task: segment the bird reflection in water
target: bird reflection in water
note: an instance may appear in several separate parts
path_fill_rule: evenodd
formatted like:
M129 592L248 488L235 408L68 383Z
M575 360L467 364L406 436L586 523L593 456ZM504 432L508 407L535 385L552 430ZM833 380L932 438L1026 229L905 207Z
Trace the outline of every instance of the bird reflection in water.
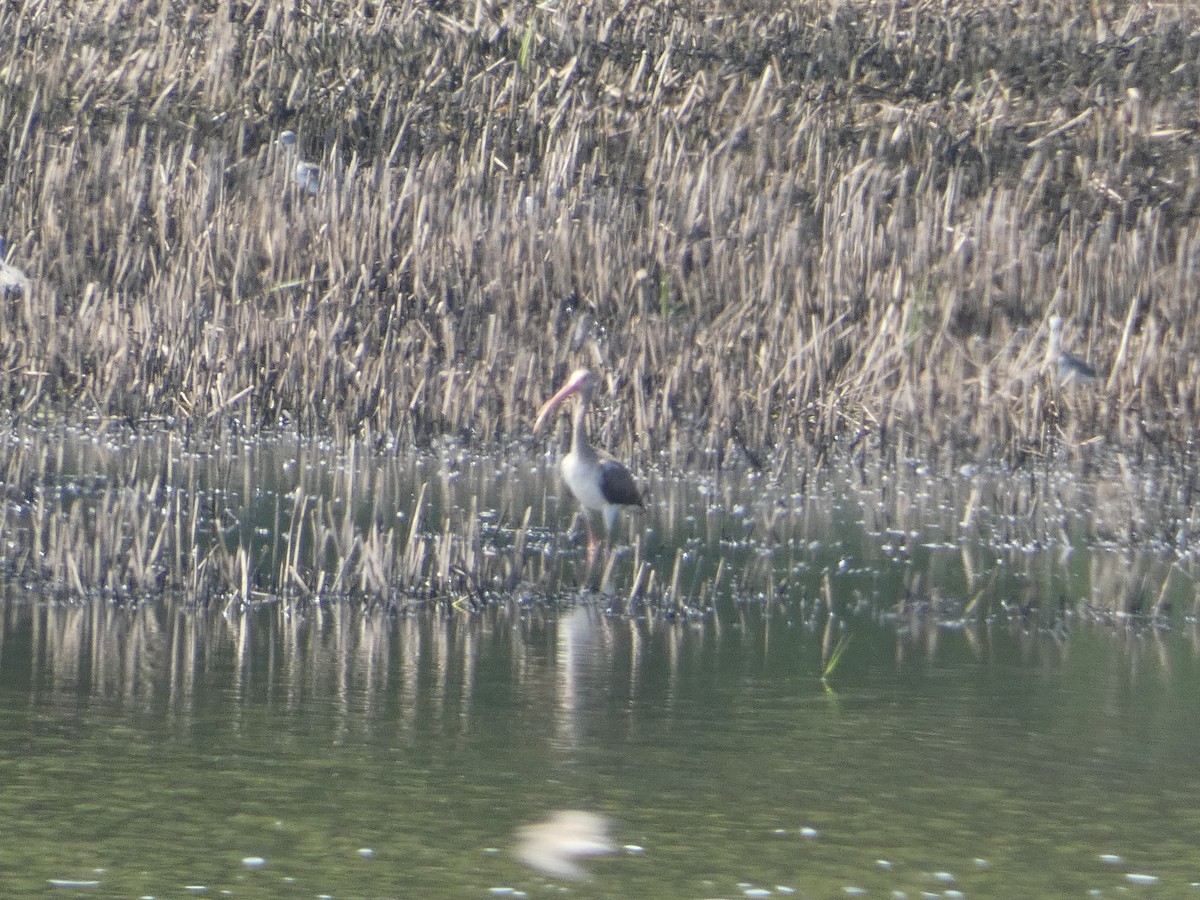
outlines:
M581 859L612 854L616 848L609 833L609 821L603 816L592 812L576 810L563 810L553 814L545 821L523 827L518 832L518 842L513 854L525 865L550 877L578 881L588 877L588 872L578 863Z

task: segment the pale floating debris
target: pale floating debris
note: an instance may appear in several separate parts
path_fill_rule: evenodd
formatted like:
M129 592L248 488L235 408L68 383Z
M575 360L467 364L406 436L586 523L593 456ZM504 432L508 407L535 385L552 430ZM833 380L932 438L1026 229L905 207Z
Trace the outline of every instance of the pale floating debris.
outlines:
M83 880L61 879L49 879L48 883L51 887L65 889L73 889L92 888L99 887L102 883L98 880Z
M1125 877L1130 883L1142 885L1156 885L1159 881L1158 876L1148 874L1136 873L1127 873Z
M1100 862L1107 864L1114 865L1122 863L1123 861L1122 856L1115 854L1106 853L1104 854L1100 854L1098 858Z
M374 850L370 848L361 848L356 851L358 856L364 858L372 858L374 855Z
M518 843L513 853L524 864L547 875L570 880L580 880L587 877L587 872L577 863L577 859L612 854L616 848L609 835L607 819L599 814L577 810L563 810L555 813L543 822L523 827L518 832Z
M265 866L266 862L265 858L257 856L249 856L242 859L243 865L249 868L259 868Z

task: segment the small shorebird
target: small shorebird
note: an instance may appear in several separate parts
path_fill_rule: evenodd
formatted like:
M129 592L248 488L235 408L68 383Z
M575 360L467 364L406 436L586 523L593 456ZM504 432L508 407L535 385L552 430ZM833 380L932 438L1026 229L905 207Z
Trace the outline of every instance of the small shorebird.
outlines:
M537 435L565 401L573 396L578 397L574 413L571 449L561 460L560 467L562 478L582 508L588 535L588 568L594 564L598 545L591 521L591 511L598 511L602 513L610 540L615 527L618 512L621 507L643 506L643 500L629 469L607 454L592 447L587 437L586 419L597 383L596 377L587 369L577 369L539 411L532 429Z
M7 243L4 238L0 238L0 295L14 294L19 295L28 292L30 285L29 278L18 268L8 263L5 259L7 247Z
M1085 383L1093 383L1097 381L1097 371L1084 360L1062 349L1061 342L1063 323L1061 316L1055 315L1049 318L1049 340L1045 364L1047 368L1053 366L1058 379L1065 384L1074 382Z
M295 160L292 170L293 180L299 189L310 195L316 195L320 189L321 177L321 170L317 164L300 159L297 144L297 138L294 132L290 130L285 130L280 134L277 142L285 149L286 159Z

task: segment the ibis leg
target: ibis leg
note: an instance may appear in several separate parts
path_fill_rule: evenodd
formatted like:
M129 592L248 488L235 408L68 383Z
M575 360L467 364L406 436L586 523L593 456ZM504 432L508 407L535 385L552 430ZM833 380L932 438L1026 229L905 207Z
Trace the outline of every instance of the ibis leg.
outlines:
M587 563L589 572L594 565L596 560L599 543L595 535L592 524L590 515L585 512L585 520L587 528L588 545L587 554Z

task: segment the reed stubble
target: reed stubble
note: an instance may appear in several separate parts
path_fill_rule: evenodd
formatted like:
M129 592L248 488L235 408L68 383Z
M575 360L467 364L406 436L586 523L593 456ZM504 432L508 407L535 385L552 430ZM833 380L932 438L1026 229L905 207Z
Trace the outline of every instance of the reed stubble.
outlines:
M0 207L14 257L35 284L25 296L5 299L0 317L0 405L19 417L117 418L215 431L277 427L404 446L451 432L485 444L523 434L547 383L581 362L605 371L625 413L603 423L606 444L625 455L699 466L746 445L816 462L843 436L891 451L943 450L1012 458L1046 449L1049 438L1155 451L1186 449L1197 413L1198 308L1192 297L1197 247L1196 106L1200 15L1186 6L1054 2L1009 4L561 4L165 5L145 17L125 17L121 3L10 4L1 9ZM1095 390L1060 392L1039 368L1048 312L1064 316L1074 347L1104 370ZM272 139L286 126L326 174L317 197L296 194Z
M942 467L962 457L1091 465L1096 449L1179 459L1187 468L1178 492L1193 496L1200 323L1192 294L1199 241L1196 165L1199 14L1185 4L1168 7L1081 2L640 4L564 2L539 6L474 3L164 5L129 17L120 3L11 3L0 8L0 210L3 230L32 288L0 297L0 408L16 420L152 426L213 439L265 429L328 437L339 448L420 446L448 434L480 447L521 439L549 384L580 364L605 374L596 441L637 464L706 469L745 456L778 470L819 466L842 446L887 462L919 455ZM75 524L30 506L29 547L7 561L13 572L39 569L70 594L138 594L170 589L249 600L268 594L386 596L398 584L417 597L482 598L480 585L521 586L531 517L514 509L516 561L489 563L476 517L411 522L360 527L313 492L275 516L286 550L262 555L248 538L219 539L228 515L167 491L165 482L138 495L106 489L98 515ZM1063 316L1070 348L1102 370L1098 385L1061 387L1043 366L1047 316ZM286 127L324 174L320 192L298 192L276 137ZM647 591L673 595L681 578L649 572Z

